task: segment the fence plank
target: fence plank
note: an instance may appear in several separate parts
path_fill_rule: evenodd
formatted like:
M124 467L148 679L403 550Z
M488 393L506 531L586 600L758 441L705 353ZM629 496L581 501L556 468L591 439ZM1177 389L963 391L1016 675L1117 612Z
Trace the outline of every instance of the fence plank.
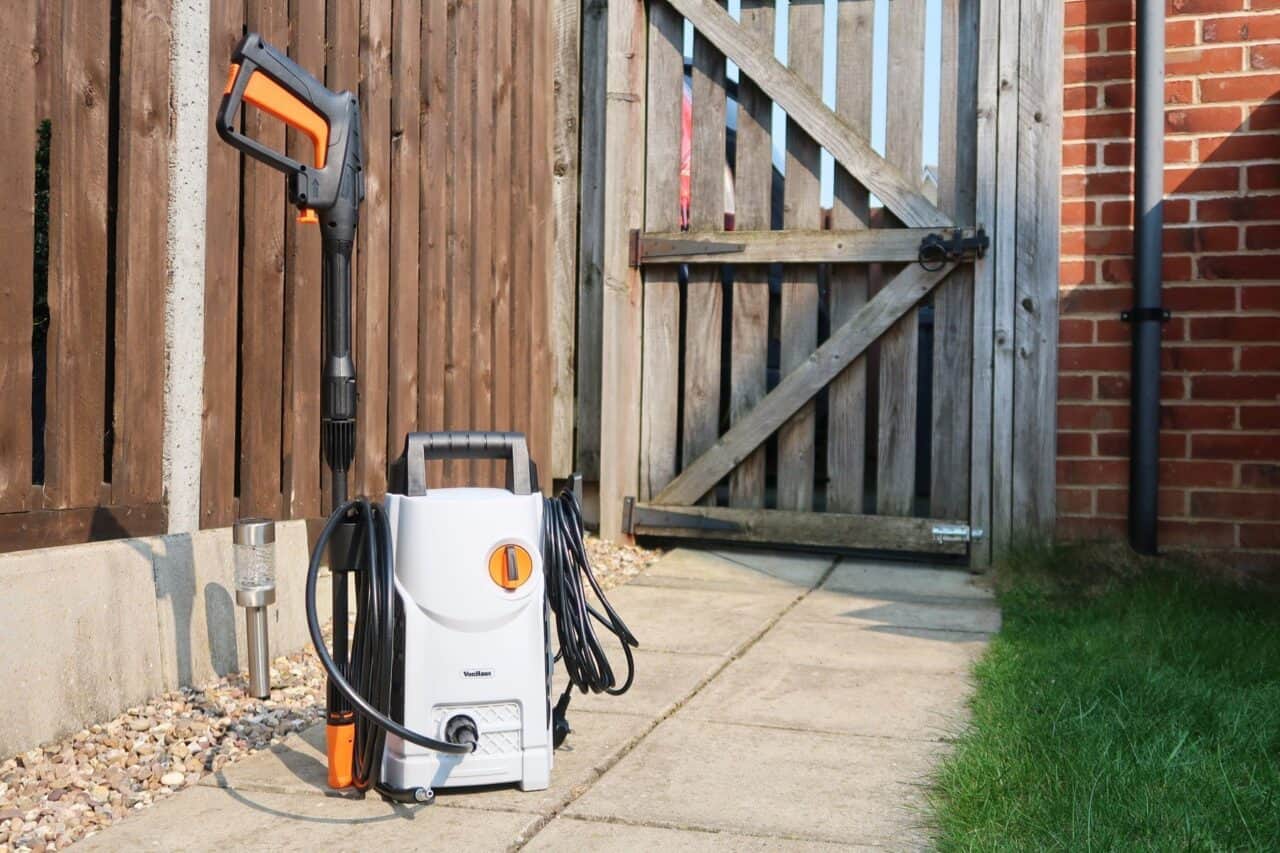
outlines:
M206 215L205 298L205 364L201 478L201 526L208 528L229 525L235 518L236 425L236 380L239 355L237 321L239 306L239 222L241 206L241 155L219 138L211 120L209 127ZM244 4L233 0L213 0L210 27L209 115L217 109L226 80L228 57L243 33Z
M495 4L480 2L476 6L474 149L470 152L474 165L472 208L475 212L473 243L473 276L469 286L472 322L471 349L471 384L472 404L469 428L486 430L492 428L493 342L496 332L492 313L494 280L492 269L492 257L495 234L486 221L491 214L491 193L493 189L494 153L494 79L493 56L496 31L493 15ZM485 486L494 485L496 464L490 461L478 461L472 464L472 483Z
M736 257L732 298L730 424L736 424L750 412L767 391L769 329L769 264L747 265ZM741 75L737 97L739 104L735 162L735 227L764 234L771 226L772 175L772 102L750 78ZM735 468L730 477L729 499L731 507L764 508L766 480L766 451L760 447ZM741 27L763 44L771 44L776 29L772 0L744 0L741 7Z
M529 160L529 136L531 131L532 97L530 87L520 82L532 80L531 30L532 17L530 0L520 0L515 4L513 76L512 159L511 188L513 214L511 220L512 259L511 312L513 318L532 318L532 248L527 237L530 233L531 179L533 165ZM507 379L511 384L512 423L516 430L528 433L531 392L530 383L519 378L527 377L533 351L528 322L514 323L511 346L512 375ZM534 445L529 435L531 452Z
M5 26L0 28L0 84L6 96L0 100L0 126L6 127L6 140L0 160L0 245L5 246L5 262L0 270L0 398L10 402L0 414L0 456L6 461L0 467L0 511L8 512L25 509L32 484L32 414L28 404L32 399L33 364L32 351L34 284L34 199L38 117L36 112L39 2L23 0L10 7Z
M513 188L513 101L516 82L513 73L513 10L511 4L497 4L494 59L495 95L493 103L494 123L494 172L492 202L490 206L495 237L492 260L494 273L493 310L494 323L493 350L494 383L492 393L493 423L496 429L510 431L515 429L512 405L512 376L517 366L512 356L511 332L516 321L511 312L513 280L512 206Z
M827 455L828 484L825 502L829 511L857 513L864 509L867 401L865 357L853 362L830 386L828 400ZM837 8L836 111L851 127L869 138L871 131L872 75L867 60L873 53L874 4L873 0L841 0ZM868 269L864 266L836 264L830 269L830 320L833 328L847 321L868 299ZM837 229L866 229L870 226L869 193L841 167L835 169L832 226ZM868 236L911 234L903 228L864 232ZM919 240L907 241L918 250Z
M972 395L973 305L973 266L963 265L934 294L934 312L931 447L931 514L937 517L964 518L969 517L970 435ZM978 150L977 141L978 3L965 0L944 0L942 11L942 54L939 132L939 208L959 222L973 224Z
M818 286L818 267L813 265L791 265L784 270L781 299L780 335L780 373L785 376L806 362L817 343L819 297ZM780 510L812 510L815 466L815 405L807 402L778 433L777 506ZM795 123L788 121L785 189L784 228L815 229L821 227L820 186L820 149L817 143ZM821 91L822 66L823 23L824 7L821 3L798 3L791 7L789 13L789 66L803 83L815 91Z
M573 437L575 374L575 319L576 259L578 221L578 175L580 59L580 0L558 0L553 4L554 44L551 79L554 91L552 127L553 137L552 202L549 215L554 232L553 245L550 349L553 361L552 435L548 474L563 478L573 472Z
M108 158L109 110L113 93L109 81L110 9L105 4L64 3L61 18L61 76L53 123L51 148L50 255L56 258L57 274L49 280L50 328L48 342L48 415L46 423L46 504L51 507L81 507L97 505L104 473L106 314L108 227Z
M658 492L675 476L677 459L680 293L678 268L671 264L644 270L643 296L643 343L640 477L639 494L642 499ZM679 227L683 76L683 28L681 18L664 2L651 5L648 33L647 123L645 127L644 222L646 230L673 230ZM614 91L611 77L610 92Z
M389 291L389 392L386 440L386 458L396 458L403 446L406 434L417 429L419 397L419 207L421 199L419 176L421 101L419 83L421 76L421 0L396 0L392 13L392 69L390 194L391 198Z
M641 225L645 201L645 76L648 36L644 0L617 0L609 5L608 20L607 113L606 158L609 170L609 190L605 199L603 324L600 489L600 534L604 539L622 539L621 520L623 498L637 493L639 483L641 388L635 365L641 364L643 300L641 272L628 266L629 231Z
M880 346L878 433L877 513L889 515L912 515L915 493L915 477L918 347L918 312L913 310L905 315L886 335ZM922 172L922 115L924 70L925 0L900 0L889 5L889 66L895 70L888 78L887 101L895 106L886 117L886 155L906 176L920 176Z
M472 282L472 180L475 100L474 89L476 32L474 3L460 2L454 6L453 30L455 43L453 54L451 111L449 117L453 158L449 243L449 327L448 366L445 373L445 418L449 429L468 429L471 418L471 339L473 332L470 289L458 286L462 282ZM444 466L446 479L452 484L463 485L471 480L472 465L468 461L446 462Z
M553 398L555 383L551 330L551 311L554 298L552 268L552 242L554 238L552 216L552 135L551 120L554 110L554 84L551 78L552 30L550 3L542 0L533 4L531 23L531 119L528 155L531 165L530 210L528 239L532 247L532 275L530 279L533 293L531 341L532 358L528 364L528 383L532 391L529 409L529 448L544 474L541 485L546 492L551 490Z
M240 491L240 514L275 518L279 515L282 493L280 473L281 450L283 297L285 184L279 172L254 160L244 166L244 239L243 243L242 334ZM288 34L287 3L282 0L265 0L249 7L248 26L273 44L284 44ZM285 142L284 124L255 109L245 108L245 133L273 150L282 150Z
M840 327L800 366L789 374L741 421L724 434L716 444L683 472L653 499L653 503L687 505L695 502L817 393L907 311L912 310L955 266L950 265L932 273L912 264L900 273Z
M875 153L868 141L823 104L817 90L805 84L794 72L774 60L770 43L754 38L733 21L713 0L667 0L749 76L787 112L789 121L798 124L875 194L885 206L909 226L947 226L951 221L919 192L917 180ZM891 80L900 75L895 67ZM896 0L891 6L902 5Z
M321 303L321 247L319 227L297 222L295 216L286 216L284 398L285 413L282 436L284 505L282 509L290 518L307 518L321 516L320 470L322 462L320 451ZM290 13L290 56L314 74L321 74L324 64L325 18L294 6ZM314 161L312 142L296 130L288 130L285 142L290 155L304 163Z
M419 306L419 429L442 431L445 427L445 375L447 358L449 190L452 166L452 150L449 140L449 122L451 97L450 54L453 45L446 5L428 1L424 6L422 31L423 51L423 91L424 105L420 132L423 142L419 163L419 184L421 197L419 262L421 292ZM428 483L441 483L443 466L436 460L428 463Z
M1062 49L1063 6L1052 0L1023 0L1018 34L1019 48L1017 195L1016 211L1018 226L1016 269L1013 472L1014 525L1051 534L1055 520L1058 258L1060 212Z
M685 344L681 465L688 464L714 443L719 433L723 295L721 267L713 264L690 268L687 273L684 337ZM726 124L725 59L701 34L695 32L691 92L692 129L691 176L689 226L700 229L724 227Z
M605 189L604 159L605 141L607 30L607 5L605 0L585 0L582 12L582 56L580 186L580 219L577 278L577 348L575 414L576 438L575 452L576 468L589 480L599 479L601 393L603 249Z

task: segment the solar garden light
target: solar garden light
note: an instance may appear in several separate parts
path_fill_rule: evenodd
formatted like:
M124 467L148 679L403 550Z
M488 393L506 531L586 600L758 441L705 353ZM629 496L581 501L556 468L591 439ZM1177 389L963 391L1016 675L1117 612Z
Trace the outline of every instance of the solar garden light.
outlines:
M246 625L250 694L264 700L270 693L270 665L267 607L275 602L275 529L273 521L261 518L238 519L233 528L234 577L237 604L246 608Z

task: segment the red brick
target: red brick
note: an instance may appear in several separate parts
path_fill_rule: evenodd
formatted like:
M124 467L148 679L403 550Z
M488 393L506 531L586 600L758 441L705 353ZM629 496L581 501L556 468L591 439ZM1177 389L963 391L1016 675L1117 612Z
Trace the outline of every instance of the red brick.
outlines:
M1247 168L1246 183L1249 190L1280 189L1280 164L1267 164L1269 165L1253 166Z
M1172 371L1192 372L1230 371L1234 368L1234 349L1230 347L1171 346L1162 347L1162 361L1164 369Z
M1167 402L1187 399L1188 378L1178 374L1161 374L1161 400Z
M1064 37L1064 51L1066 55L1097 52L1100 47L1100 29L1096 28L1066 30Z
M1280 310L1280 286L1274 285L1263 285L1265 286L1245 287L1241 288L1241 309L1245 311Z
M1094 346L1062 346L1059 350L1059 370L1064 371L1090 372L1103 371L1122 371L1128 368L1130 360L1129 348L1122 346Z
M1201 102L1255 101L1259 102L1274 98L1280 89L1280 74L1254 74L1240 76L1207 78L1200 80L1200 98Z
M1235 408L1226 406L1196 405L1163 405L1161 409L1161 428L1173 430L1228 430L1233 428L1235 423Z
M1117 316L1113 316L1095 320L1095 336L1098 343L1129 343L1132 338L1132 326L1124 322Z
M1130 288L1077 287L1061 293L1059 308L1063 314L1082 314L1117 313L1130 305L1132 301L1132 292Z
M1251 8L1256 11L1280 9L1280 0L1252 0Z
M1076 540L1107 539L1120 538L1126 535L1127 523L1125 518L1101 518L1096 517L1060 517L1055 520L1055 537L1065 541Z
M1111 142L1104 144L1103 163L1108 166L1132 166L1132 142ZM1173 164L1195 162L1193 154L1193 144L1191 140L1181 139L1167 139L1165 143L1165 155L1166 163Z
M1100 229L1094 228L1084 231L1084 240L1086 251L1092 255L1132 255L1132 231L1128 229Z
M1245 8L1244 0L1169 0L1166 4L1167 14L1171 16L1184 15L1197 15L1213 13L1239 11Z
M1058 482L1064 485L1109 485L1128 482L1128 462L1123 460L1059 460L1057 464Z
M1247 129L1254 131L1280 129L1280 107L1269 104L1258 107L1248 114Z
M1099 224L1106 226L1132 226L1132 204L1130 200L1103 201L1100 210ZM1165 199L1164 204L1164 217L1166 224L1178 224L1187 222L1190 217L1190 199Z
M1130 112L1114 113L1091 113L1067 115L1063 120L1063 140L1101 139L1112 138L1129 138L1133 132L1133 118Z
M1197 154L1201 161L1217 163L1231 161L1265 160L1274 158L1280 150L1280 134L1268 133L1257 133L1253 134L1238 134L1227 137L1204 138L1197 140Z
M1243 346L1240 355L1240 370L1258 372L1280 372L1280 345ZM1274 424L1280 430L1280 419Z
M1234 226L1218 226L1194 228L1165 228L1163 235L1163 248L1166 253L1230 252L1239 249L1239 229Z
M1250 342L1280 340L1280 317L1250 316L1233 316L1201 317L1192 319L1191 338L1197 341L1222 340L1227 341Z
M1090 430L1127 429L1129 425L1129 405L1113 405L1060 403L1057 408L1059 429L1070 430Z
M1215 47L1168 51L1166 55L1166 72L1168 76L1185 76L1232 72L1244 70L1244 50L1239 47Z
M1280 378L1263 375L1217 375L1192 376L1192 398L1200 400L1236 401L1245 400L1273 400L1280 396Z
M1162 485L1175 486L1216 487L1229 487L1233 485L1233 467L1231 463L1223 462L1170 460L1160 462L1159 480Z
M1057 388L1057 400L1093 400L1093 377L1086 375L1063 375L1058 377Z
M1273 434L1211 433L1207 434L1192 435L1192 456L1197 459L1235 460L1239 461L1252 460L1271 461L1280 460L1280 440Z
M1063 145L1062 158L1062 164L1064 168L1068 168L1095 165L1097 158L1097 148L1094 144L1082 143L1068 143Z
M1059 321L1059 344L1082 344L1093 343L1093 320L1064 318Z
M1253 250L1273 250L1280 249L1280 225L1268 225L1264 226L1250 226L1246 232L1246 248Z
M1120 375L1099 375L1098 380L1098 400L1126 400L1130 398L1131 383L1128 376Z
M1063 112L1081 111L1095 107L1098 103L1096 86L1083 85L1081 86L1073 86L1065 88L1063 94Z
M1203 549L1218 549L1234 547L1235 542L1235 526L1229 523L1213 522L1190 522L1161 520L1158 526L1158 536L1163 545L1170 546Z
M1223 133L1234 133L1242 127L1242 109L1237 106L1209 106L1180 108L1166 112L1166 131L1175 134L1189 133L1194 134Z
M1191 497L1191 511L1194 516L1202 518L1268 520L1280 518L1280 493L1249 492L1195 491Z
M1133 79L1134 57L1131 52L1126 54L1078 56L1066 57L1064 64L1064 84L1071 85L1086 82Z
M1271 523L1269 524L1245 524L1240 526L1240 545L1244 548L1265 548L1269 549L1280 548L1280 523Z
M1164 186L1167 193L1228 192L1237 190L1240 185L1240 168L1232 166L1220 167L1202 166L1198 168L1171 168L1164 171Z
M1236 299L1234 287L1210 286L1199 284L1190 286L1166 286L1163 290L1165 307L1176 312L1201 311L1231 311L1235 309Z
M1135 104L1134 85L1131 81L1108 84L1103 87L1103 92L1101 106L1105 108L1118 109L1131 109ZM1167 81L1165 88L1165 105L1196 103L1193 81L1188 80Z
M1058 488L1057 493L1057 510L1060 515L1087 515L1092 514L1093 496L1093 491L1085 488Z
M1222 198L1204 199L1197 202L1197 219L1204 222L1228 222L1270 220L1280 220L1280 196L1258 196L1244 197L1236 196Z
M1266 280L1275 278L1276 272L1280 267L1280 255L1269 254L1265 255L1239 255L1205 256L1198 259L1197 266L1200 277L1207 279Z
M1064 9L1065 26L1069 28L1087 25L1129 20L1133 15L1133 0L1067 0Z
M1280 44L1255 45L1249 49L1249 64L1252 69L1267 69L1280 68Z
M1097 433L1097 456L1102 457L1113 457L1128 458L1129 450L1130 433L1126 431ZM1160 437L1160 456L1165 459L1178 459L1186 457L1186 435L1181 433L1162 433Z
M1065 260L1060 263L1059 281L1061 285L1085 285L1094 283L1096 277L1094 273L1095 265L1092 260Z
M1109 173L1095 173L1085 176L1084 188L1086 194L1090 196L1105 195L1132 195L1133 177L1130 172L1113 172Z
M1240 410L1241 426L1243 430L1276 431L1280 426L1280 406L1272 405L1263 405L1261 406L1242 406ZM1280 442L1280 435L1275 439Z
M1280 489L1280 464L1254 463L1245 463L1240 466L1241 482L1242 487L1269 489Z
M1262 40L1280 38L1280 14L1262 14L1254 13L1245 16L1205 20L1202 27L1202 38L1205 43Z
M1103 261L1101 266L1102 280L1106 282L1133 282L1132 263L1131 259L1108 259ZM1192 276L1191 259L1184 257L1164 257L1162 263L1162 277L1167 282L1189 281Z
M1092 457L1092 433L1086 432L1059 432L1057 438L1057 457Z
M1103 515L1111 515L1128 516L1128 491L1126 487L1116 489L1097 489L1098 514ZM1163 518L1183 516L1186 514L1186 492L1179 489L1159 489L1158 498L1159 515Z

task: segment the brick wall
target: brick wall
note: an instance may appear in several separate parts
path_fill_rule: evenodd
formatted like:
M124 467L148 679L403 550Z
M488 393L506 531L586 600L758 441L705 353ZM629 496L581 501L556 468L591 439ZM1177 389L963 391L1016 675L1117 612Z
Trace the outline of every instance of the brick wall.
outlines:
M1165 328L1160 501L1161 546L1230 549L1236 562L1261 568L1280 566L1280 0L1168 0L1167 44L1164 302L1175 316ZM1066 2L1058 469L1059 532L1066 537L1124 532L1127 509L1130 331L1118 314L1131 303L1133 0L1070 0Z

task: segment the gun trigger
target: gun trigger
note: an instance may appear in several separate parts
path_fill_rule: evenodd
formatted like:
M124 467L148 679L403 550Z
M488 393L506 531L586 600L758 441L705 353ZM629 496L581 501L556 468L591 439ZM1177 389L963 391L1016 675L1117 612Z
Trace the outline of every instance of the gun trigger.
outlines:
M314 209L308 208L302 208L297 217L297 222L307 224L319 224L319 219Z

